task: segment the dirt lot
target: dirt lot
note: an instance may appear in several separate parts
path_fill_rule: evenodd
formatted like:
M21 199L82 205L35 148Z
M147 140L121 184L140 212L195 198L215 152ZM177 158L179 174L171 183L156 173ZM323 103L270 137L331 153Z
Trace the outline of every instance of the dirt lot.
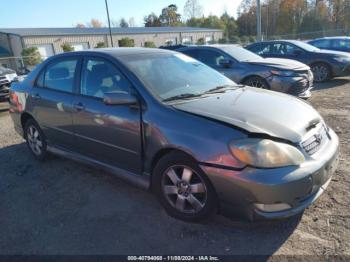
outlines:
M329 124L340 135L341 145L341 158L340 165L325 194L301 216L282 221L253 223L216 216L205 224L189 224L169 218L150 193L134 187L108 174L88 168L68 160L53 158L43 164L33 160L21 138L15 134L7 110L0 106L0 254L179 254L267 254L316 254L320 255L335 254L350 254L350 146L350 78L341 78L325 84L318 85L310 101L321 113Z

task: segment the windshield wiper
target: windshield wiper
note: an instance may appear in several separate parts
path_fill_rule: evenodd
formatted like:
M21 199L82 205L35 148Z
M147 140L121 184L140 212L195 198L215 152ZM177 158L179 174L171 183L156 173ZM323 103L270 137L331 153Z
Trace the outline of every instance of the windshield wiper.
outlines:
M201 94L185 93L183 94L178 95L163 99L163 102L173 101L176 100L187 99L201 96Z
M218 86L214 88L208 90L203 93L203 94L218 93L223 93L227 91L229 88L229 90L232 89L237 89L238 86L230 85L221 85L223 86Z

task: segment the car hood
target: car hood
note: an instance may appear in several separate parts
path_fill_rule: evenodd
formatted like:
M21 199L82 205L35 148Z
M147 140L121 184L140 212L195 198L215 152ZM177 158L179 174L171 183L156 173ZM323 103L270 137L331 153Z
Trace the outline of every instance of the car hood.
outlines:
M260 133L288 140L295 143L300 142L310 126L323 121L321 117L313 107L301 100L288 95L276 92L249 87L243 87L235 90L198 99L190 100L173 105L176 109L236 126L252 133Z
M265 59L250 60L246 62L249 64L260 65L265 66L272 67L285 70L308 70L309 68L308 66L298 61L289 59L273 58L263 58Z
M14 71L14 70L6 68L0 67L0 75L4 75L17 73Z

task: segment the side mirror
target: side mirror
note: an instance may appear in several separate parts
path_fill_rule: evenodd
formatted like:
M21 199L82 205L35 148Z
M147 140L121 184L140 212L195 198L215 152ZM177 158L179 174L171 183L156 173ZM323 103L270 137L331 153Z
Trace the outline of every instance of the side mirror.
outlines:
M224 58L222 60L221 58L219 62L220 66L221 66L225 68L230 68L232 63L231 60Z
M117 91L113 92L105 93L103 98L103 102L107 105L137 105L138 103L138 101L136 97L131 94L127 92L121 91Z

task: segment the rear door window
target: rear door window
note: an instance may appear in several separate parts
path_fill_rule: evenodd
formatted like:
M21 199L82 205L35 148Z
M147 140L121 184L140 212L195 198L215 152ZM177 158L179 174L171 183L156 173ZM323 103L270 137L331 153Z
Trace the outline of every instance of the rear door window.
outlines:
M198 55L197 50L193 49L188 49L190 50L185 50L181 53L183 53L187 55L196 59L197 59Z
M297 50L301 52L302 52L302 50L296 46L292 44L280 43L274 43L272 47L272 54L277 55L285 56L286 55L294 55Z
M55 62L51 63L47 66L45 71L44 78L43 87L59 91L69 92L73 92L76 72L78 61L78 59L66 59ZM40 80L40 76L39 78L38 80Z
M254 46L249 50L259 55L265 55L270 53L270 45L268 44L258 44Z
M321 49L325 49L329 48L331 44L330 45L330 40L326 39L321 39L323 40L318 40L313 42L312 45Z
M225 58L222 54L216 51L211 50L207 50L203 49L204 50L197 50L198 54L198 55L197 59L202 62L210 66L214 66L215 67L220 65L220 61Z

